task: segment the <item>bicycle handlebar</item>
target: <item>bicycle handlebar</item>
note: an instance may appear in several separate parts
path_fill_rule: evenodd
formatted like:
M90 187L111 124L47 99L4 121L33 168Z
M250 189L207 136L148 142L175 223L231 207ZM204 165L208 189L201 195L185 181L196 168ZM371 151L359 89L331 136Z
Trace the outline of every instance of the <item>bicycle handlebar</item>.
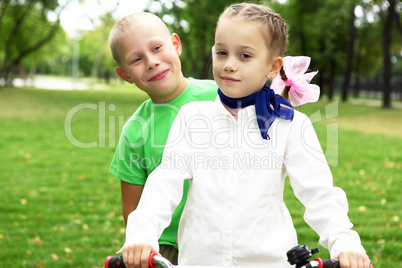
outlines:
M308 261L307 259L319 251L317 247L311 250L310 251L306 245L301 245L295 247L288 251L288 262L292 265L296 264L296 268L315 268L313 267L322 268L340 268L339 261L335 260L331 260L316 258L314 260ZM150 268L174 268L170 261L166 259L160 255L156 253L151 253L149 257L148 263ZM105 268L127 268L124 264L122 256L108 256L105 261ZM371 264L369 268L374 268Z
M315 267L322 268L340 268L339 261L335 260L329 260L318 258L313 259L315 260L307 260L320 251L318 248L314 248L311 250L305 245L299 245L294 247L287 252L288 262L292 265L296 265L296 268L311 268ZM370 265L370 268L374 267Z

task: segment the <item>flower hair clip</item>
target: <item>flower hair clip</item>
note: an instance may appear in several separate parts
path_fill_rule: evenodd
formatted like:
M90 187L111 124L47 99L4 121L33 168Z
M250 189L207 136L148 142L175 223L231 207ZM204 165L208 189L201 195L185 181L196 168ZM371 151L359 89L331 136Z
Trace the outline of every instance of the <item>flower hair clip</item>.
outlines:
M318 72L318 71L305 74L312 58L304 56L292 57L288 56L283 58L283 69L286 75L286 80L284 81L280 74L273 79L270 87L274 90L276 94L281 94L286 86L290 87L288 94L290 103L294 106L299 106L303 104L311 102L315 102L319 99L320 91L320 86L313 84L309 83Z

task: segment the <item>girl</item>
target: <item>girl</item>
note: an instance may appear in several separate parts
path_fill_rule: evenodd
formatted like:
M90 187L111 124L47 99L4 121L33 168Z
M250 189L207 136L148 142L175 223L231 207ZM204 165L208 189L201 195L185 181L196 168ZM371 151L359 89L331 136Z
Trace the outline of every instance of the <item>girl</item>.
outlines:
M306 208L304 219L320 236L320 243L330 251L332 258L339 258L342 268L369 268L369 260L356 232L351 230L352 225L347 216L347 200L343 191L333 186L331 173L308 117L297 111L283 98L264 85L279 74L284 80L288 79L282 67L287 41L287 26L280 16L264 6L243 3L229 6L220 17L216 29L213 63L214 78L219 87L216 101L195 102L183 106L171 128L161 164L149 177L138 207L128 218L123 258L127 267L147 267L148 254L158 251L158 237L170 221L171 214L181 199L184 180L190 179L190 187L187 201L179 226L179 265L266 267L290 267L285 252L297 244L297 237L288 211L283 201L284 179L288 176L296 196ZM288 85L297 88L294 81Z

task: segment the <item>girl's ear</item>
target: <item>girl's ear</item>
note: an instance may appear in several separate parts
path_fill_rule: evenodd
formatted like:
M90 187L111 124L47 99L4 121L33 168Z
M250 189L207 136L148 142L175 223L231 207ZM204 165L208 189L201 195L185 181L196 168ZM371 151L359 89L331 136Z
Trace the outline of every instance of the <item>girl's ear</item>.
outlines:
M129 83L131 84L135 83L134 82L130 76L128 74L121 66L117 66L116 69L117 74L124 80Z
M179 37L176 33L173 33L171 36L172 43L175 49L178 56L180 56L182 52L182 46L181 41Z
M276 77L279 73L283 64L283 58L281 57L275 57L273 61L270 72L267 74L267 78L271 80Z

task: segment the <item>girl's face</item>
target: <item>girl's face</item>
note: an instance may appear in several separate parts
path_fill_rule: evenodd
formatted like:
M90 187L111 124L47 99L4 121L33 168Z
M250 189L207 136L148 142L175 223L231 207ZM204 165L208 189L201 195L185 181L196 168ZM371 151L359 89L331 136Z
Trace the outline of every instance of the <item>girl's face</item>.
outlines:
M232 18L221 18L216 29L215 40L215 46L213 58L213 70L214 78L220 89L226 96L234 98L241 98L252 94L260 90L265 84L267 79L272 79L279 71L282 64L282 58L278 57L274 58L268 48L264 39L267 34L267 26L261 23Z

